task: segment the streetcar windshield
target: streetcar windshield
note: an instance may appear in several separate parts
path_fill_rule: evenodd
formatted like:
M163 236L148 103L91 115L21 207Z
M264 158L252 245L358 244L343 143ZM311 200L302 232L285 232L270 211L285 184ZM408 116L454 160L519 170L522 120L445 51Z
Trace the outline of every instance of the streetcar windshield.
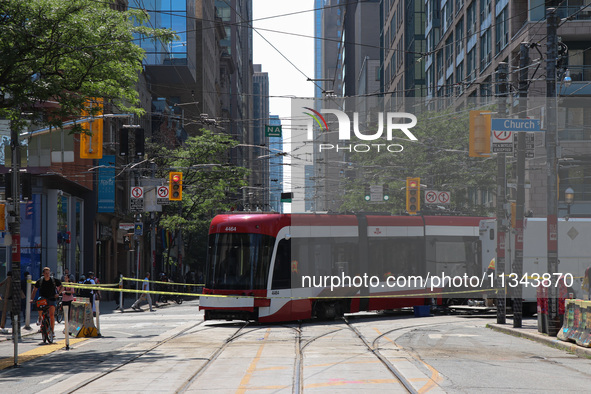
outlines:
M267 235L257 234L223 233L209 235L209 241L206 280L206 287L210 289L266 289L271 259L275 238Z

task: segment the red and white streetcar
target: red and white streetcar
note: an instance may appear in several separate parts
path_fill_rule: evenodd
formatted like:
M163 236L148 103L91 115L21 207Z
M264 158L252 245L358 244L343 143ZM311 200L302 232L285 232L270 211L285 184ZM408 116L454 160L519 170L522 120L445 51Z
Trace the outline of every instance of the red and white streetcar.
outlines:
M331 318L358 311L386 310L430 304L434 298L441 304L443 288L430 286L429 277L440 275L478 275L482 272L479 254L479 222L484 218L452 216L401 216L318 214L233 213L215 216L210 227L205 286L200 301L200 309L205 311L205 320L224 319L255 320L261 322L291 321L316 317Z

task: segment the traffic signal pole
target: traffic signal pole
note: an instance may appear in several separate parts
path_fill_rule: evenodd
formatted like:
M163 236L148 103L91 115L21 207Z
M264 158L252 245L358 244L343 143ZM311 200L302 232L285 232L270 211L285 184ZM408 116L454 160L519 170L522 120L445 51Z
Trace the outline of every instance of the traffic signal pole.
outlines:
M551 336L556 336L560 328L558 309L557 289L554 275L557 271L558 251L558 225L557 214L558 210L557 201L558 197L557 182L557 158L556 91L557 33L559 19L555 8L548 8L546 12L547 28L547 65L546 72L547 92L546 101L547 115L546 138L547 170L547 272L553 279L548 291L548 306L547 333Z
M18 338L20 335L20 314L21 292L20 279L21 275L20 264L21 259L20 236L21 232L20 225L20 184L19 180L20 170L20 147L17 122L11 119L11 135L12 161L11 165L12 169L12 212L11 221L9 227L12 242L11 246L12 296L11 321L12 323L12 337L14 345L14 366L18 366Z
M515 252L513 272L517 275L517 278L521 278L523 274L523 241L525 190L525 132L517 132L517 184L516 207L515 230ZM520 50L519 77L519 118L527 118L527 106L526 101L528 94L528 79L529 43L520 43ZM522 290L521 286L518 286L513 289L513 328L522 328L522 313L523 309Z
M504 283L499 276L505 274L505 220L506 180L506 153L497 153L497 177L496 181L497 185L496 214L497 240L497 246L495 268L497 276L496 280L498 292L497 295L497 324L506 324L506 295L505 288L500 288L500 284ZM498 67L497 78L499 89L498 101L499 115L504 116L506 110L507 76L508 66L506 62L501 62Z

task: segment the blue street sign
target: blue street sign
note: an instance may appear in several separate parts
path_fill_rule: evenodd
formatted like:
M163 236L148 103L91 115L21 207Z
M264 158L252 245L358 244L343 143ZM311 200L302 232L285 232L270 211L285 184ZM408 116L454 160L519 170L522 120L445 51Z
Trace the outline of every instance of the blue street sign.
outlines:
M135 223L134 228L134 234L138 236L142 236L143 234L143 223Z
M517 119L505 118L503 119L491 119L491 130L494 131L524 132L540 132L545 131L540 129L540 119Z

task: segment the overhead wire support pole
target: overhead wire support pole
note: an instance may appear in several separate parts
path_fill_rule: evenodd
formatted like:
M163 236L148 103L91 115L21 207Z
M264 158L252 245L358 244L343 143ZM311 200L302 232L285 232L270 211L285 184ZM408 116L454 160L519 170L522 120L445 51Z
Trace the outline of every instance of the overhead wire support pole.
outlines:
M12 174L11 180L12 184L12 217L9 226L11 238L12 302L11 314L12 328L12 335L14 346L14 366L18 366L18 339L20 335L20 312L21 292L20 281L21 273L20 266L21 258L20 237L21 233L20 218L20 159L20 146L17 120L11 120L10 124L11 128L11 140L12 156L11 160ZM20 117L20 109L18 112Z
M517 275L519 281L523 274L523 240L525 193L525 140L526 136L525 132L517 132L517 185L515 229L515 256L513 262L513 273ZM528 77L529 49L529 43L520 43L519 102L519 118L527 118ZM513 328L522 328L523 304L522 295L523 291L520 285L512 289L513 293Z
M506 295L505 288L500 288L502 281L500 275L505 275L505 250L506 228L505 202L506 200L506 153L497 153L497 177L496 181L497 185L496 215L497 233L497 249L495 267L497 275L496 281L497 285L496 287L500 290L497 294L497 324L506 324ZM508 92L508 84L507 80L508 70L508 64L502 61L498 66L497 74L498 88L498 112L500 116L506 116L506 99Z
M558 222L557 218L558 206L557 201L558 197L557 182L557 158L556 87L557 39L557 30L559 18L555 8L547 8L546 12L547 28L547 57L546 80L547 84L546 105L546 135L547 173L547 273L553 278L548 290L548 306L547 333L551 336L556 336L560 327L557 292L554 273L557 273L558 251Z

